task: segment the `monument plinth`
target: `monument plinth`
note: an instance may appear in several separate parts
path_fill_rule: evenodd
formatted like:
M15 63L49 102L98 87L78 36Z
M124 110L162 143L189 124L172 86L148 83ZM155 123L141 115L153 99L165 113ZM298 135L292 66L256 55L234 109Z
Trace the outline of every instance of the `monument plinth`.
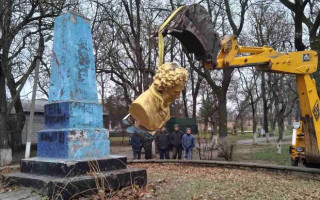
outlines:
M90 21L77 13L69 12L55 18L54 36L51 67L49 94L49 101L45 108L45 130L38 132L37 157L21 160L21 171L4 176L3 180L6 184L33 187L39 192L52 198L58 193L60 199L67 199L84 191L94 192L96 180L94 176L87 174L93 172L92 165L99 169L98 174L105 176L107 188L112 189L131 185L133 183L140 186L146 185L147 181L146 169L126 169L127 157L110 155L110 144L108 131L103 128L103 119L102 106L98 103L97 89Z
M103 118L102 107L98 100L94 58L91 32L90 21L84 17L73 13L66 13L56 18L54 30L54 38L52 55L49 97L49 104L45 105L45 130L38 133L38 157L63 158L74 158L78 159L85 158L101 157L109 155L110 150L110 143L108 137L108 131L103 128Z

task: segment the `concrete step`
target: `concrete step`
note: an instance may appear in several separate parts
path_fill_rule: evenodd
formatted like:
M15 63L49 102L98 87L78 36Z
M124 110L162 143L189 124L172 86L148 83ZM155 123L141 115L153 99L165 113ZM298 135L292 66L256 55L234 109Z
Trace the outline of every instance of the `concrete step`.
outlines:
M90 171L91 166L98 166L99 171L108 171L122 169L126 168L127 161L127 157L123 156L114 155L110 155L105 157L94 159L94 158L77 160L67 159L44 158L36 157L28 159L21 159L21 172L34 174L54 176L62 177L66 177L66 176L70 177L80 175L84 175Z
M22 200L20 199L29 200L40 200L44 199L44 196L41 195L32 191L30 188L25 188L21 187L21 188L16 189L9 192L3 193L0 194L0 200Z
M68 199L82 195L87 195L94 194L98 193L98 189L109 190L113 190L132 185L137 185L141 187L147 185L147 174L145 169L128 168L130 169L123 169L108 171L103 171L92 174L83 175L72 177L62 177L43 175L19 172L3 175L3 179L4 183L11 186L15 186L32 187L36 191L42 195L47 196L51 199Z

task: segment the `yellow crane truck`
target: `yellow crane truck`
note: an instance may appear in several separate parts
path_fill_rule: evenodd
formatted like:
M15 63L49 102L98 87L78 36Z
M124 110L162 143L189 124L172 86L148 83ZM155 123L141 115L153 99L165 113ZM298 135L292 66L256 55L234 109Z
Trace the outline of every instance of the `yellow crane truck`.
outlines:
M178 39L181 43L185 52L194 54L196 59L202 62L205 69L210 69L215 70L220 69L250 67L254 67L258 70L274 73L289 74L296 74L297 89L300 103L301 115L301 121L294 123L293 137L292 145L290 149L291 158L293 166L297 166L299 162L303 162L307 166L311 166L320 164L320 134L319 99L315 82L316 81L309 76L317 70L318 62L317 52L310 50L287 53L278 52L272 48L267 46L259 47L240 46L235 36L226 36L221 41L219 35L215 30L210 16L204 7L198 4L183 6L174 11L165 21L158 30L159 50L159 66L163 65L164 53L164 37L168 34Z

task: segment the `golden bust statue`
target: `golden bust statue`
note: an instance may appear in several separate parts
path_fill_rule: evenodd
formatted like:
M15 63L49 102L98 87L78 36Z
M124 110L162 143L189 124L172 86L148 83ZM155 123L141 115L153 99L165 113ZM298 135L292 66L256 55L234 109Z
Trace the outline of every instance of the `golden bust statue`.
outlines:
M153 78L153 82L149 89L140 95L131 105L129 111L132 117L136 120L144 127L148 130L155 130L163 126L170 118L170 105L175 99L179 98L181 92L184 88L185 84L187 81L188 74L187 70L174 63L165 63L157 69L155 76Z

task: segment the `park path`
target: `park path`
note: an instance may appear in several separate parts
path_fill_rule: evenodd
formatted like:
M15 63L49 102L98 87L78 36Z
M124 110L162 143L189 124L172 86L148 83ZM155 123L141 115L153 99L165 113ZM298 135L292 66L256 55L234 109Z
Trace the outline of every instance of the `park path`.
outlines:
M237 144L251 144L253 143L253 139L246 139L244 140L239 140L238 139ZM256 143L266 143L266 139L265 137L261 137L256 139ZM284 136L283 141L290 141L292 138L291 134L290 136ZM272 142L277 141L278 137L269 137L269 141Z

